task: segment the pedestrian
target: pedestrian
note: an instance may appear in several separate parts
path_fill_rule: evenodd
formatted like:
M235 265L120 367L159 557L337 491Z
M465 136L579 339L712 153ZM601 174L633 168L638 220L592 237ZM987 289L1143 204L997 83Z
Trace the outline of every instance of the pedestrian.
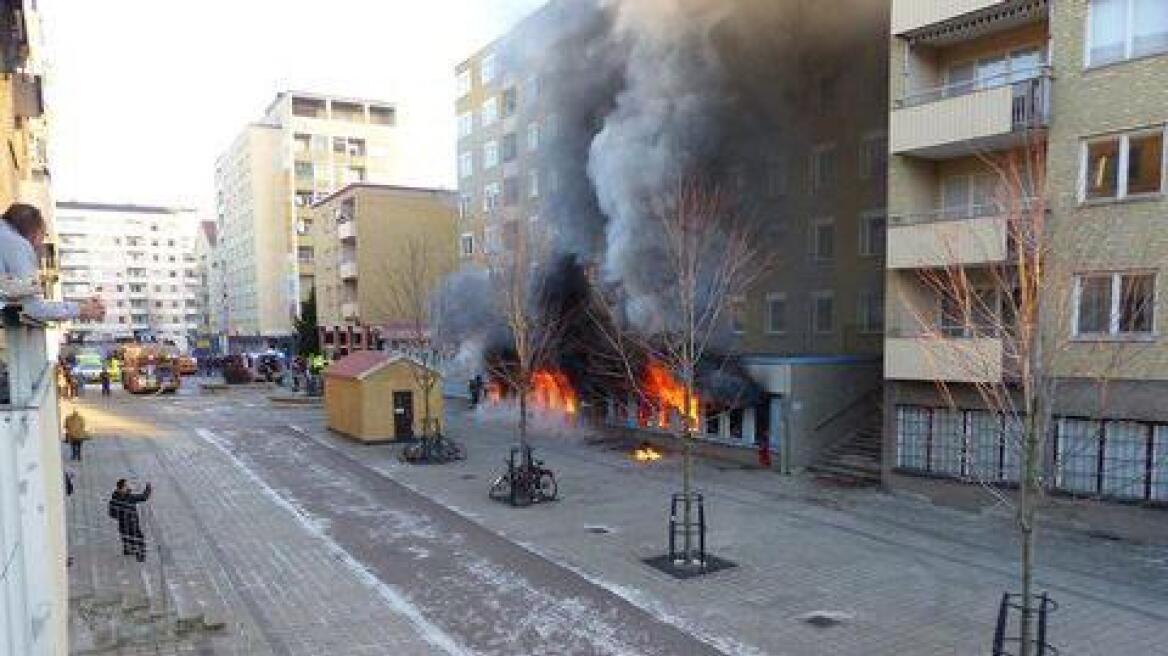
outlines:
M139 562L145 561L145 543L144 536L141 530L137 504L147 501L151 495L152 487L150 483L145 484L143 492L135 494L125 479L119 479L109 501L109 516L118 521L118 529L122 541L123 555L134 555Z
M76 461L82 460L82 447L83 443L88 437L86 430L84 419L75 407L72 412L65 420L65 438L70 447L70 459Z
M72 370L72 378L75 392L74 393L75 396L80 397L84 396L84 394L86 383L84 374L80 367L75 365Z
M100 376L101 388L101 393L103 397L107 397L111 396L111 382L112 378L108 366L103 366Z
M771 468L772 463L770 447L769 435L765 430L758 435L757 440L759 466L766 469Z

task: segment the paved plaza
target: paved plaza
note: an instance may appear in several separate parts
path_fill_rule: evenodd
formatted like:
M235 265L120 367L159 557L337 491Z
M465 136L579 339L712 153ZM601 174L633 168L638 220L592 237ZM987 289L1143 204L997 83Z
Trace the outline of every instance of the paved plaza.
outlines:
M710 515L710 551L738 566L684 582L644 565L643 560L666 550L668 497L679 486L679 463L674 455L646 466L590 434L551 424L532 435L538 454L558 475L560 500L518 510L489 500L486 491L515 437L507 416L467 412L457 400L450 401L448 434L468 446L469 459L448 465L416 466L399 463L397 445L360 445L326 431L321 408L275 406L260 387L237 388L208 396L192 385L177 397L87 397L81 406L98 438L87 445L83 464L66 463L81 483L69 502L71 547L75 645L105 646L105 653L278 654L928 654L986 654L1001 593L1014 587L1017 551L1006 509L969 513L870 490L826 488L807 479L703 461L695 473ZM1110 541L1058 528L1041 532L1039 582L1062 606L1051 618L1051 637L1064 654L1161 654L1168 636L1168 546ZM103 507L114 479L122 476L156 486L144 523L152 554L142 566L119 553ZM99 612L114 605L122 639L113 641ZM815 613L828 613L841 622L824 628L806 620ZM127 598L145 596L143 612ZM1149 512L1149 521L1168 521L1168 516Z

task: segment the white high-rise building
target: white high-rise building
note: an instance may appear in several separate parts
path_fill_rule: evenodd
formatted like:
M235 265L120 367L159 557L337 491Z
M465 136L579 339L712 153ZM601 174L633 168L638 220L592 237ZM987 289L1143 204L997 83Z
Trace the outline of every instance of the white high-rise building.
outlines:
M199 223L196 211L189 209L81 202L61 202L56 204L62 293L66 301L80 302L96 296L104 301L107 312L103 322L75 322L70 328L72 336L97 341L128 337L152 337L161 340L171 340L184 349L199 327L201 316L201 283L194 248Z
M401 177L399 150L396 146L396 108L390 103L301 92L280 92L260 122L248 125L216 163L217 259L221 266L222 289L211 302L219 329L236 342L292 335L294 318L313 288L315 249L311 228L311 203L349 184L362 182L391 183Z

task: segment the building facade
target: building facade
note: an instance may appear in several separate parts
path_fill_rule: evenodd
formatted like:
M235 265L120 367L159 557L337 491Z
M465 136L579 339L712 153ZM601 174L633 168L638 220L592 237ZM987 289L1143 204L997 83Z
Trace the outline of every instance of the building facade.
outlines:
M72 338L88 341L101 341L132 337L143 337L169 340L186 349L201 324L203 289L195 254L195 245L199 222L195 211L188 209L81 202L59 202L57 206L62 291L65 301L81 302L94 297L101 298L107 309L104 322L74 322L69 328Z
M353 183L313 204L311 221L316 252L316 308L322 348L329 357L342 356L350 351L377 347L378 341L409 330L437 283L456 268L456 195L453 191Z
M774 444L781 423L802 432L807 449L792 457L804 462L853 429L860 412L842 409L873 406L880 384L879 357L883 344L887 68L887 2L848 2L845 11L823 11L824 2L779 3L733 0L711 29L718 52L719 78L712 104L732 106L715 130L721 142L709 164L710 174L762 223L759 246L774 262L735 306L736 351L766 389L768 401L707 424L709 438L748 446L769 429ZM589 147L609 116L624 102L626 41L615 36L611 8L580 9L589 3L550 2L507 34L455 67L458 95L459 255L464 263L483 263L514 248L515 241L532 229L565 230L600 212L589 178ZM571 235L569 249L593 254L606 237L601 230ZM833 391L810 399L810 388Z
M195 333L196 337L194 347L206 352L218 346L215 337L217 333L212 317L212 305L213 291L220 276L218 275L219 263L213 256L217 240L216 225L214 221L201 221L196 234L193 252L199 284L198 294L199 320Z
M281 92L258 123L249 125L217 163L216 174L219 245L218 260L223 265L221 297L215 302L217 319L226 336L236 339L291 336L294 321L313 287L314 257L311 222L311 203L352 182L389 182L395 178L400 157L395 146L396 107L389 103L300 92Z
M1018 272L1010 199L1042 208L1050 254L1042 290L1044 344L1058 391L1051 408L1056 418L1042 455L1045 485L1061 494L1150 503L1168 502L1168 418L1161 400L1168 377L1168 352L1159 334L1163 304L1159 275L1167 264L1164 138L1168 117L1168 3L1129 0L929 2L925 0L894 0L891 39L891 88L887 318L891 329L885 341L885 481L897 486L921 486L921 476L1008 485L1018 481L1017 438L994 404L984 402L978 388L1011 389L1016 300L995 272ZM967 281L980 301L977 317L953 307L928 279L938 270ZM1026 161L1027 175L1013 183L1001 163Z
M14 314L5 315L0 347L5 367L0 445L0 553L4 553L0 586L0 653L56 656L68 652L68 596L67 555L60 424L56 391L49 362L55 359L61 332L57 329L20 321ZM0 1L0 138L6 150L0 161L0 203L6 209L12 202L25 202L40 208L48 225L42 268L46 297L60 298L55 252L56 236L47 148L50 128L44 100L45 67L40 18L35 2L24 0Z

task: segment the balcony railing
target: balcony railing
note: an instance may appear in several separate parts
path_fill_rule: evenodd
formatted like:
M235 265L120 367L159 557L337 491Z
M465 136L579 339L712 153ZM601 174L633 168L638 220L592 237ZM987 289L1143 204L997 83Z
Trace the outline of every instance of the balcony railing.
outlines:
M956 208L941 208L927 211L897 214L889 216L889 224L894 226L913 225L949 221L958 221L990 217L998 217L1009 213L998 203L988 203ZM1037 202L1037 197L1027 197L1020 202L1019 209L1023 211L1035 206Z
M1020 72L1016 71L972 82L961 83L913 92L896 101L890 123L890 150L895 154L911 153L927 157L942 158L968 155L979 150L999 150L1016 146L1025 131L1047 127L1050 117L1050 75L1047 67Z
M1008 86L1012 86L1023 93L1016 93L1015 97L1036 96L1034 89L1045 84L1037 84L1051 77L1051 69L1048 65L1006 72L983 78L953 83L911 92L894 102L896 109L911 107L950 98L959 97L982 91ZM1027 106L1019 106L1019 118L1030 110Z

